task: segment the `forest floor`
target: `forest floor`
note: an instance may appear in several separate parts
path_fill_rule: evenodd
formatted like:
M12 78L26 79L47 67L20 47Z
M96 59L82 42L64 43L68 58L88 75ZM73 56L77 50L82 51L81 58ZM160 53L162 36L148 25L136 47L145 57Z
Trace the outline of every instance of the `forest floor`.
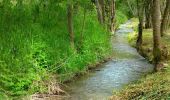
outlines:
M111 100L132 100L130 99L136 100L140 99L145 100L169 100L170 98L170 54L169 56L170 50L170 30L168 30L165 35L166 36L162 37L162 42L163 50L166 50L167 60L163 60L162 64L165 66L164 70L161 71L156 73L152 73L143 77L143 78L127 86L122 90L115 93L114 94L111 98ZM143 33L143 43L142 48L143 46L143 53L146 58L150 61L151 61L153 57L152 54L153 43L152 34L152 30L150 29L145 29ZM133 19L133 25L135 31L136 29L136 32L132 33L129 34L128 39L131 46L135 47L135 44L137 36L137 23L138 23L136 19Z

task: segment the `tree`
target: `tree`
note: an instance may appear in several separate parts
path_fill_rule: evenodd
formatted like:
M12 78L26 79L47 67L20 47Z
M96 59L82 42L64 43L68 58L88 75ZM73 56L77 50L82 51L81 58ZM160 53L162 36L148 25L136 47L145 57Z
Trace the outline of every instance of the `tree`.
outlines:
M168 25L167 21L168 23L168 19L170 12L170 0L166 0L166 5L163 16L161 24L161 36L163 36L165 32L166 28L166 25Z
M71 48L74 48L74 38L73 25L73 7L72 0L68 0L67 3L68 1L67 10L68 15L67 13L68 25L68 29L70 37L70 44Z
M101 24L103 24L103 19L101 7L99 1L100 0L95 0L96 10L97 8L98 19Z
M105 0L99 0L100 8L101 6L102 17L103 19L102 18L104 24L105 22Z
M153 10L152 13L152 18L153 32L153 40L154 44L153 51L154 60L153 58L155 66L155 71L157 71L160 66L159 66L161 59L161 41L160 26L161 22L160 24L161 17L160 6L160 0L153 0L153 4L152 9Z
M110 25L111 32L114 32L115 26L115 0L111 0L110 8L111 10L110 9L111 13L111 20L110 18L111 22L111 27Z
M125 3L127 3L129 11L131 14L131 16L137 16L137 11L136 0L125 0Z
M151 3L152 5L152 0L144 0L144 6L143 4L145 11L145 28L147 29L152 27L152 22L151 15L152 17L151 12L151 5L152 7Z
M142 0L137 0L138 16L139 21L138 28L138 35L136 43L136 46L138 51L141 50L142 46L142 42L143 42L142 38L143 30L143 25L144 13L144 9L143 5L144 7L143 2Z

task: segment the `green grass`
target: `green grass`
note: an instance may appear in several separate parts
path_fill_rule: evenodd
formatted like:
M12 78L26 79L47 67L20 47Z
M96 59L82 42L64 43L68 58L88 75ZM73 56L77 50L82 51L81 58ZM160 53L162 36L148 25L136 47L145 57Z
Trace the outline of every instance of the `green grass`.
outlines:
M74 15L74 20L75 46L75 51L70 48L69 35L67 29L67 17L66 4L64 1L60 3L53 3L46 8L40 5L38 12L36 6L37 5L30 5L10 7L7 5L5 9L1 8L0 17L1 21L0 26L0 99L4 99L16 97L24 95L28 95L37 92L46 93L48 89L48 83L51 79L50 77L54 75L58 78L53 79L61 82L72 79L77 73L83 73L87 71L89 65L96 63L106 58L111 54L110 33L108 32L98 23L95 8L87 12L86 15L85 25L83 33L83 41L80 49L78 48L80 44L80 34L82 31L83 16L83 11L81 7Z
M75 38L75 48L74 50L70 48L69 38L69 34L67 30L67 4L64 0L58 1L52 0L47 5L45 1L41 3L37 1L33 2L27 2L23 5L19 5L15 6L7 1L1 8L2 1L0 4L0 64L0 99L6 100L7 98L14 99L18 99L18 97L32 94L36 92L47 93L49 82L54 81L63 82L72 79L76 75L82 73L86 73L88 67L97 63L108 57L112 54L110 33L98 22L97 17L96 11L91 2L87 2L89 7L86 12L85 22L85 26L82 32L83 19L84 11L83 6L78 5L78 9L74 8L75 12L73 17ZM117 24L122 23L128 19L120 11L117 15ZM80 36L81 32L83 35L83 42L80 41ZM54 76L57 78L50 78Z
M162 100L166 100L170 99L170 76L169 78L170 74L170 71L168 70L169 71L160 72L153 74L148 75L145 77L134 83L129 85L112 97L112 100L114 100L116 99L114 98L118 98L115 100Z

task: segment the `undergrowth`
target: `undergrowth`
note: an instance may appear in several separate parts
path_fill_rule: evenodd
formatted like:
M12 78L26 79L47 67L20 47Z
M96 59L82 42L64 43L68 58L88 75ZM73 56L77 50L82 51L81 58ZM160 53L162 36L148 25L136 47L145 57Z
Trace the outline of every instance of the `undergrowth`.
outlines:
M112 98L112 100L169 100L170 98L170 87L169 89L170 84L170 80L169 75L170 77L170 71L168 70L164 72L160 72L153 74L148 75L135 83L134 83L130 85L129 85L121 91L116 93L113 94L115 94Z
M5 100L8 98L12 99L17 98L24 95L29 95L37 92L44 93L48 92L48 81L51 80L51 76L56 76L55 80L59 82L63 82L72 78L79 73L85 73L87 70L89 65L96 63L111 55L112 51L111 47L110 34L103 26L98 23L95 7L90 3L88 4L88 8L84 8L84 6L74 6L74 12L73 16L75 39L75 48L74 50L70 48L69 34L67 30L67 5L66 0L51 0L47 2L43 0L41 2L38 0L29 1L25 0L22 5L22 0L20 0L20 3L16 3L15 0L12 1L8 0L2 1L0 0L0 65L0 99ZM125 15L118 10L117 19L117 24L123 23L127 19ZM83 29L83 18L85 14L85 24ZM87 9L88 11L83 10ZM84 11L86 12L84 15Z
M18 4L16 6L14 1L12 4L7 1L3 6L1 1L0 4L0 43L0 100L17 97L19 96L32 94L36 92L46 93L48 89L46 82L49 80L51 75L56 75L57 82L62 82L70 79L76 75L77 73L84 72L88 69L87 66L96 62L100 61L111 54L110 33L105 30L97 21L97 16L94 6L86 13L85 22L85 26L82 32L82 28L84 11L82 7L79 7L74 14L74 23L75 43L76 47L75 50L70 49L69 36L67 29L67 7L65 1L61 1L57 2L53 0L47 5L45 5L45 0L44 3L36 2L37 1L26 3L22 6ZM80 34L83 34L83 41L81 42L80 38Z

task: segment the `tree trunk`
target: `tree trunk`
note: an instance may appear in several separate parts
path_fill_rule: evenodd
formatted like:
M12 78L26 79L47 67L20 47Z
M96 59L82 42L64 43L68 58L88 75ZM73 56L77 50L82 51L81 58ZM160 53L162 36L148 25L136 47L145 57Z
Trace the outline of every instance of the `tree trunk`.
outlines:
M160 24L161 19L160 4L160 0L153 0L153 4L152 8L153 8L152 14L152 18L153 32L153 43L154 41L153 53L154 59L153 59L155 66L155 71L156 71L158 70L160 66L159 66L161 59L161 37L160 30L160 26L161 22Z
M102 13L103 23L105 23L105 1L103 0L99 0L99 1L101 8Z
M152 19L151 15L152 17L151 12L151 7L152 5L151 4L152 0L145 0L144 3L145 1L144 7L145 5L144 9L145 7L145 28L147 29L152 27Z
M167 24L168 20L168 16L170 12L170 0L166 0L166 5L163 16L161 24L161 36L163 36L164 35L166 30L166 26L168 23Z
M136 16L137 15L136 11L137 13L136 9L133 9L136 7L133 7L134 5L130 3L132 1L126 0L128 7L132 13L133 16Z
M142 37L143 33L143 26L144 12L144 8L143 1L139 0L137 0L138 16L139 21L138 28L138 35L136 43L137 50L140 51L142 49L142 45L143 39L142 40L143 36Z
M138 35L136 45L138 51L140 51L142 49L143 37L143 21L140 21L138 27Z
M166 29L169 28L170 24L170 12L168 15L168 19L166 27Z
M95 0L96 7L98 16L98 21L99 19L100 24L103 24L103 20L101 7L98 0Z
M68 0L68 5L67 9L68 15L67 13L68 23L68 30L70 37L70 44L71 48L75 49L74 48L74 38L73 25L73 8L72 1L70 0Z
M114 32L115 30L115 0L111 0L111 5L110 10L111 8L110 12L111 10L111 20L110 18L111 22L111 27L110 25L111 32Z
M111 1L109 0L105 0L105 14L106 14L105 18L105 22L108 32L112 31L111 30L110 25L111 27L111 18L110 20L111 16Z

